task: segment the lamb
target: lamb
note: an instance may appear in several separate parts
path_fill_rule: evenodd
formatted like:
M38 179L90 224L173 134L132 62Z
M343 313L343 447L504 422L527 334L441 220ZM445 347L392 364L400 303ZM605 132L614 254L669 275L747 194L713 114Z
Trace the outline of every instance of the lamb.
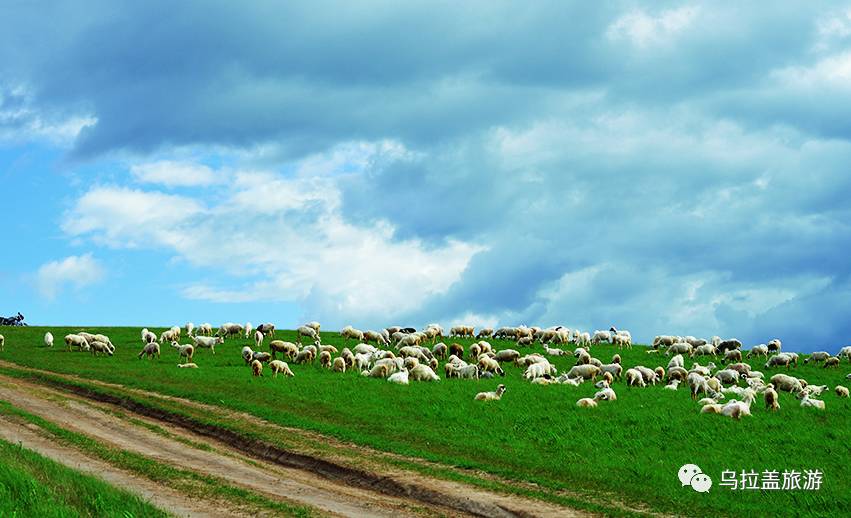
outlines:
M749 358L753 356L764 356L767 360L769 351L767 345L763 344L760 344L755 346L747 353L746 358Z
M145 343L149 343L155 341L159 340L158 339L157 335L155 333L151 332L146 328L144 328L141 332L142 341Z
M146 355L148 359L152 358L155 354L158 359L160 358L160 344L156 342L152 342L146 344L141 351L138 356L139 359Z
M189 368L196 369L198 368L197 364L193 363L189 362L191 363L178 364L177 367L180 368Z
M184 363L191 362L193 358L194 352L195 350L193 345L179 345L177 341L172 341L171 344L173 348L177 349L179 357L185 359Z
M597 403L594 399L588 398L581 398L576 402L576 406L583 408L597 408Z
M215 337L201 336L199 335L192 338L195 347L199 349L202 348L209 348L215 355L215 345L220 344L224 342L223 338L219 336Z
M409 376L415 381L440 381L440 378L436 374L429 366L423 365L418 365L413 369L409 371ZM472 331L470 333L472 336Z
M776 374L769 379L773 387L777 390L793 393L799 393L803 391L803 386L799 379L783 374Z
M799 398L801 399L801 407L810 408L815 408L823 411L825 409L825 405L824 401L810 398L808 393L804 392Z
M387 378L387 382L398 384L405 385L409 384L410 375L408 370L403 369L394 373Z
M274 359L277 353L281 353L292 361L295 358L299 351L297 345L291 342L287 342L280 340L272 340L269 344L271 354Z
M496 391L488 392L480 392L475 395L474 400L479 401L491 401L500 400L506 389L505 384L499 384Z
M601 374L601 369L595 365L587 364L585 365L581 365L575 366L570 369L567 374L569 378L573 378L580 377L586 380L588 379L595 380L597 376Z
M506 376L504 371L496 360L486 356L481 356L478 361L478 366L481 372L492 372L501 376Z
M849 389L846 387L839 385L838 384L835 388L835 392L837 396L838 397L849 398Z
M253 376L257 377L262 376L263 364L259 361L254 359L251 363L251 367L253 375Z
M278 374L281 373L288 377L293 377L294 374L289 367L287 363L280 360L273 360L269 362L269 366L273 373L273 377L277 377ZM262 361L261 364L262 367Z
M64 340L70 352L72 346L78 347L82 350L90 350L89 342L83 337L78 334L69 334L64 337ZM4 347L4 339L0 343L0 347Z
M838 368L840 363L840 359L837 357L832 356L828 358L824 361L823 368L837 367Z
M780 409L779 402L779 398L778 393L774 389L774 384L769 384L763 392L763 395L766 408L771 411L776 411Z
M302 344L301 337L307 337L311 339L314 344L319 344L321 340L316 330L311 327L305 326L300 326L297 330L297 341L300 346Z

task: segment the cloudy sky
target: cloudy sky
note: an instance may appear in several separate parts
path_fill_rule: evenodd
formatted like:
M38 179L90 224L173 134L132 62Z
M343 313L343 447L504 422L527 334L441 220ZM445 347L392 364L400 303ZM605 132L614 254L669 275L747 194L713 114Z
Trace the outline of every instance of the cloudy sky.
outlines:
M735 336L750 344L780 336L792 349L834 348L851 340L851 5L792 2L743 9L740 2L426 2L148 2L1 3L0 8L0 174L2 217L0 268L0 315L22 311L31 323L151 325L209 321L273 321L284 327L315 318L328 326L445 323L566 325L590 330L618 325L644 340L658 333Z

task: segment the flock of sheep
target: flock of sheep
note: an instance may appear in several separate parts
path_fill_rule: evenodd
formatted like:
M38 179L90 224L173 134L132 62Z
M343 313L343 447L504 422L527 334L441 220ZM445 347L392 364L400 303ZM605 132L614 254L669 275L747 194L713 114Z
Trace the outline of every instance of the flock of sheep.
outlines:
M607 364L591 355L592 346L605 343L631 349L633 339L628 331L612 328L607 331L583 332L559 326L546 329L526 326L476 329L471 326L454 326L447 335L439 324L430 324L421 330L396 326L376 331L362 331L346 325L339 333L347 346L340 351L334 345L322 345L319 322L310 322L296 329L296 343L275 339L275 326L269 322L260 325L225 323L215 331L208 322L197 327L191 323L185 324L185 333L190 343L180 344L184 329L176 325L158 335L146 329L141 330L142 348L137 357L160 358L162 345L168 343L178 354L180 368L198 368L193 361L197 349L209 349L214 355L216 346L233 337L253 339L254 347L244 346L240 354L254 376L262 376L265 367L276 375L295 376L285 360L298 364L319 362L321 366L339 373L354 370L365 376L385 379L391 383L408 384L412 381L439 381L439 360L444 360L443 373L445 378L478 379L506 375L501 365L509 362L524 369L522 377L533 384L566 384L577 386L586 382L593 383L596 391L593 397L579 399L575 405L585 408L596 407L599 401L613 401L618 398L613 388L614 381L625 380L627 386L640 388L660 384L673 392L686 385L693 400L699 400L702 413L717 413L737 419L750 414L751 405L760 397L771 412L780 409L778 392L787 392L798 397L801 406L825 409L822 397L829 387L810 385L806 380L783 373L773 374L766 383L766 375L743 362L742 344L739 340L714 337L708 340L687 336L657 336L646 353L670 356L667 367L648 368L639 364L625 369L618 353ZM799 354L781 351L782 341L775 339L751 348L744 357L765 357L765 369L783 367L788 371L799 364ZM64 337L65 346L98 355L113 355L115 347L107 335L78 332ZM816 351L803 361L837 369L842 359L851 362L851 345L833 356L823 351ZM576 360L574 365L560 375L548 356L573 356ZM495 391L476 393L474 400L492 401L501 399L507 388L501 383ZM512 340L517 348L496 349L486 339ZM466 348L458 343L445 344L443 340L457 337L478 340ZM839 397L850 397L848 388L838 384L833 391ZM520 348L539 346L543 352L520 353ZM53 347L54 336L48 331L43 339L48 347ZM713 361L701 366L695 358L711 356ZM571 351L554 345L568 345L575 348ZM0 351L4 346L4 338L0 334ZM686 369L686 357L692 364Z

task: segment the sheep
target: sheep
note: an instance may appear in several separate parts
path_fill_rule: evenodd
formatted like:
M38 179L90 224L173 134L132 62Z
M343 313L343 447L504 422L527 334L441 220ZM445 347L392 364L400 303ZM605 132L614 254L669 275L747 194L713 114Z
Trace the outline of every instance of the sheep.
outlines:
M669 384L665 385L664 389L675 391L676 391L681 380L677 379L673 379L675 380L671 380Z
M492 337L494 333L494 329L487 327L483 328L482 327L478 333L477 333L475 338L477 339L488 338Z
M593 335L591 339L591 343L595 345L602 343L610 343L612 340L612 334L608 331L604 331L596 330Z
M486 356L483 356L478 359L478 366L481 372L492 372L501 376L506 376L504 371L496 360Z
M602 374L602 382L606 384L606 386L610 386L614 381L614 377L612 373L610 372L605 372L605 370Z
M623 347L630 349L632 348L632 343L631 336L623 334L621 332L615 333L612 338L612 343L620 348Z
M770 357L764 366L766 369L770 368L774 366L785 366L788 370L792 361L792 357L785 353L781 353Z
M254 352L249 346L244 346L241 351L241 356L244 360L247 366L248 365L249 365Z
M410 378L410 374L408 370L403 369L390 375L387 379L388 382L398 384L404 385L408 385Z
M445 359L448 354L448 348L446 344L441 342L434 345L431 350L433 355L438 358Z
M138 356L139 359L146 355L148 359L152 358L155 354L158 359L160 358L160 344L156 342L152 342L145 345L141 351Z
M760 344L755 346L747 353L746 358L750 358L753 356L764 356L767 360L769 352L766 344Z
M193 358L195 349L193 345L182 345L175 341L171 341L171 346L177 350L179 357L185 359L184 363L191 362Z
M369 377L386 379L390 374L390 369L387 364L381 364L373 366L371 370L363 370L361 373L362 376Z
M528 366L523 375L524 378L528 380L534 380L535 378L551 376L556 374L557 372L556 368L551 364L547 363L535 363L529 366Z
M203 348L209 348L214 355L215 353L215 345L220 344L224 342L223 338L219 336L215 337L210 337L198 335L192 338L194 346L198 349Z
M780 352L782 348L782 344L780 340L775 338L768 342L767 345L769 352Z
M715 403L711 403L702 406L700 413L709 413L720 414L722 410L722 405Z
M415 367L420 364L418 358L414 357L408 357L404 358L404 363L403 367L406 369L411 369Z
M828 390L828 386L824 385L818 386L810 385L805 388L805 390L808 394L812 396L820 396Z
M850 361L851 361L851 346L845 346L843 347L842 347L837 355L838 357L843 358L843 357Z
M611 390L608 386L597 392L596 392L593 399L596 401L604 400L602 401L616 401L617 399L616 394L612 388Z
M750 416L750 403L742 402L735 400L729 400L722 408L721 414L738 420L740 417L745 415Z
M708 343L708 341L704 339L692 337L693 336L687 336L689 337L685 337L683 341L684 341L690 344L694 347L698 347L709 344Z
M254 335L252 333L255 331L251 322L247 322L244 327L244 338L247 339Z
M672 354L687 354L690 356L692 356L693 347L689 344L684 342L677 342L672 345L666 350L665 355L669 356Z
M808 393L804 392L799 398L801 402L800 406L807 408L815 408L821 410L825 410L825 405L824 401L815 399L811 399Z
M532 345L534 339L530 336L525 336L520 338L516 341L516 345L519 347Z
M742 362L742 357L741 350L737 349L732 349L724 352L724 361L729 362Z
M561 356L567 354L564 350L556 348L549 348L545 343L544 347L545 351L548 355L555 356Z
M212 336L213 332L213 330L211 324L207 323L202 323L198 328L196 333L197 335L208 336Z
M742 343L737 339L733 338L731 339L723 340L719 342L716 346L719 354L723 354L727 351L733 349L742 349Z
M462 345L457 343L452 343L449 347L449 353L450 355L454 355L460 358L464 357L464 349Z
M266 336L275 337L275 333L276 329L275 324L266 322L268 323L263 323L257 326L256 330L262 332Z
M315 359L315 352L311 349L304 349L296 354L292 361L297 364L312 363Z
M321 340L316 330L311 327L305 326L301 326L297 328L297 342L300 346L302 344L301 337L307 337L312 339L313 343L318 344L322 341Z
M454 370L454 376L463 379L478 379L480 375L480 371L478 365L468 365L460 367L453 366Z
M294 377L294 373L292 371L289 367L287 363L280 360L273 360L269 362L269 366L273 373L273 377L277 377L278 374L281 373L288 377Z
M344 343L347 343L349 339L353 339L359 342L364 342L364 334L361 330L356 329L349 325L346 325L340 332L342 338L344 338Z
M804 363L807 364L811 361L818 363L822 361L827 360L831 355L824 351L814 351L809 357L804 360Z
M667 367L669 370L673 367L680 367L680 368L684 367L684 359L682 355L678 354L671 358L671 359L668 363Z
M475 395L474 400L479 401L491 401L500 400L502 396L505 392L506 388L504 384L499 384L496 391L488 392L480 392Z
M180 337L180 329L175 330L174 327L170 329L165 331L160 335L159 340L161 344L167 341L167 342L178 341Z
M694 347L691 356L710 356L717 357L717 348L710 344L706 344Z
M291 342L287 342L280 340L272 340L269 344L271 354L274 360L277 353L280 353L291 360L293 360L299 351L297 345Z
M594 365L586 364L588 365L583 365L575 366L570 369L567 374L569 378L573 378L580 377L586 380L588 379L595 380L597 376L601 374L601 369Z
M53 347L54 343L54 338L51 332L50 333L49 331L45 333L44 340L44 344L48 347Z
M582 332L577 335L574 341L575 344L581 346L591 346L591 337L590 333L586 332Z
M648 368L644 366L635 366L634 369L640 372L645 383L654 385L661 380L659 374L655 371ZM662 371L661 376L663 379L664 375L664 371Z
M697 400L697 396L701 393L704 393L712 397L716 396L716 391L710 387L708 379L702 375L696 372L690 372L687 377L687 382L690 388L691 396L693 400Z
M363 333L363 337L362 339L364 343L374 342L378 345L383 346L388 346L389 344L382 334L376 331L372 330L368 330Z
M155 333L151 332L146 328L141 330L141 335L143 343L148 343L158 341L158 337Z
M97 355L101 353L107 354L108 356L112 356L114 351L106 342L96 340L90 343L90 350L93 355Z
M838 357L832 356L825 360L823 364L823 368L837 367L838 368L840 363L840 359Z
M763 395L766 409L770 411L776 411L780 409L779 401L779 397L778 393L774 389L774 384L769 384L763 392Z
M256 360L251 361L251 366L252 372L254 377L257 377L262 376L263 365L261 361Z
M725 370L718 371L715 376L721 383L726 384L735 384L740 380L741 374L737 371L730 369L723 369Z
M742 377L746 377L751 370L751 365L744 363L732 363L727 366L727 369L737 371Z
M835 392L837 396L837 397L841 397L848 398L849 396L849 390L846 386L837 385L835 388Z
M576 406L582 408L597 408L597 403L594 399L588 398L581 398L576 402Z
M320 366L330 369L332 366L332 357L330 352L326 351L322 351L319 356Z
M663 347L669 347L678 341L676 336L664 335L660 335L655 337L652 343L652 348L657 350L660 346Z
M776 374L769 379L773 387L777 390L793 393L799 393L803 391L803 386L799 379L783 374Z
M642 375L640 371L631 368L626 371L627 386L634 386L645 387L646 384Z
M416 381L440 381L440 377L428 366L424 365L419 365L409 371L410 378ZM469 334L472 335L472 330Z
M83 337L78 334L69 334L64 337L64 340L70 352L72 346L78 347L81 350L90 350L89 342ZM0 343L0 347L4 347L4 340Z

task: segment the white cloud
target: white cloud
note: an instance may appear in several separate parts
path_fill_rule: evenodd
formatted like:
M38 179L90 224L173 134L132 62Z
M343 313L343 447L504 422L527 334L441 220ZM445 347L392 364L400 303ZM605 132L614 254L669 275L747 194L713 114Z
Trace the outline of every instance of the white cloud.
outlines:
M815 89L827 87L831 87L848 92L848 86L851 79L851 50L827 56L808 66L793 66L776 70L771 73L772 79L788 86L806 89Z
M164 160L150 163L132 165L131 171L137 181L164 185L170 187L186 187L211 185L222 180L211 168L201 164Z
M663 11L657 16L652 16L641 10L635 10L621 16L608 27L606 34L610 40L619 40L624 39L628 40L638 47L645 47L661 44L669 41L687 29L699 14L699 7L685 6L675 9Z
M207 200L206 205L193 197L111 186L96 186L82 196L66 215L62 227L69 236L87 238L112 247L148 247L168 249L186 263L226 273L237 279L224 287L188 279L181 294L188 299L219 302L292 301L302 304L306 312L317 318L377 320L417 309L428 298L445 292L461 275L473 255L485 248L452 239L440 246L429 246L417 239L397 240L394 227L386 222L360 226L346 221L341 214L341 194L334 177L325 166L314 167L323 160L313 156L308 164L298 164L291 176L267 171L235 171L226 187L215 191L226 193L222 198L202 190L197 197ZM336 156L323 163L337 163L341 169L354 170L364 165L350 164ZM355 155L361 160L362 147L355 147Z
M31 93L27 87L21 85L13 86L0 85L0 140L16 142L34 140L45 140L51 143L64 146L70 145L82 130L97 123L97 117L87 114L52 113L34 106Z
M49 300L54 300L65 286L69 284L79 289L100 281L104 276L104 269L89 253L81 256L70 256L60 261L53 261L43 264L37 272L36 277L37 286L42 296Z

